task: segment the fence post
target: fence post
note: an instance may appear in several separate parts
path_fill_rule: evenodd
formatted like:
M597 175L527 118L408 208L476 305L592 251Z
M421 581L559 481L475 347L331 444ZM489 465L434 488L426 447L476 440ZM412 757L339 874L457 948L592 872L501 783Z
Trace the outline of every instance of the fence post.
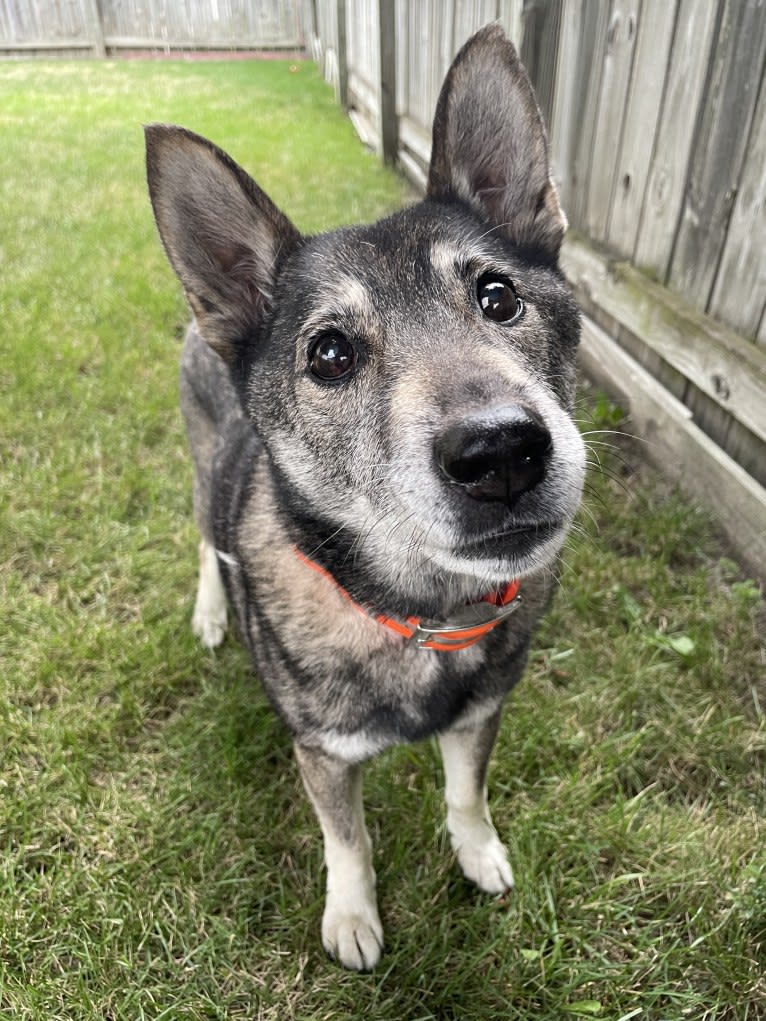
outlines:
M346 13L346 0L337 0L337 49L338 71L338 96L341 107L346 111L349 106L347 40Z
M384 162L395 165L398 155L398 125L396 95L396 5L394 0L378 0L379 16L380 62L380 122L382 154Z
M106 57L106 51L102 20L98 0L84 0L83 9L87 27L93 42L94 56L101 58Z

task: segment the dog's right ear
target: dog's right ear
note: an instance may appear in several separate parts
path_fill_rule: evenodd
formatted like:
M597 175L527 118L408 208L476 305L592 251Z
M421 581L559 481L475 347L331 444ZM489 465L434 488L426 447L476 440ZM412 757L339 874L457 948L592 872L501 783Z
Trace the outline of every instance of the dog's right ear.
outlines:
M148 185L158 229L170 262L182 282L202 336L226 360L234 363L242 354L241 348L257 333L269 308L277 263L301 241L299 232L255 183L228 155L207 140L177 126L154 124L145 128Z

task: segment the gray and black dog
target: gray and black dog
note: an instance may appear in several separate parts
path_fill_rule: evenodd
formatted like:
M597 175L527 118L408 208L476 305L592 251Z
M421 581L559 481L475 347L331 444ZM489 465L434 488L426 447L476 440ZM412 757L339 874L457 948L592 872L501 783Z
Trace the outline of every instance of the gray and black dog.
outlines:
M202 538L194 630L210 648L223 641L228 602L271 701L293 735L296 758L323 831L328 878L322 937L325 948L349 969L371 969L380 957L383 939L361 788L361 763L393 744L438 735L446 778L447 827L463 873L485 891L498 894L513 885L512 869L488 813L485 776L505 697L522 674L532 633L555 581L555 562L581 498L585 449L571 418L580 315L556 263L566 224L550 174L545 131L527 74L502 30L494 24L473 35L453 61L438 101L426 200L378 222L305 238L236 163L210 142L179 127L152 124L146 131L149 187L159 233L195 315L182 356L182 405L196 470L195 511Z

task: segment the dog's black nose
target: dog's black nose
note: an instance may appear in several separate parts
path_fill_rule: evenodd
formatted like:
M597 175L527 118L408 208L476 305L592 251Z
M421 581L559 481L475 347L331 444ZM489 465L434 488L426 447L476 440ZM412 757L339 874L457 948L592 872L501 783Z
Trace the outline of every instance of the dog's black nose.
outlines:
M471 414L447 428L435 441L435 453L440 469L451 483L462 487L466 495L478 500L501 502L512 508L522 495L533 489L543 479L552 447L551 436L541 418L531 410L517 404Z

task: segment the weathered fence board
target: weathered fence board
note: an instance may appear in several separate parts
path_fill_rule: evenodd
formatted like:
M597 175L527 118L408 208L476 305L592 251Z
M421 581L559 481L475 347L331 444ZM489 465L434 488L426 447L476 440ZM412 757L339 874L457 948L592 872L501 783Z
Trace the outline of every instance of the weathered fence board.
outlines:
M51 49L98 49L100 32L93 0L71 0L65 4L52 0L36 0L32 3L27 0L0 0L0 47L7 51L16 47L10 44L19 44L19 48L40 50Z
M377 91L380 78L380 41L378 7L377 0L346 0L347 59L350 70L373 91Z
M396 51L396 19L395 4L379 4L378 36L380 53L381 127L382 155L386 163L395 165L398 154L398 123L396 90L397 76Z
M353 112L354 123L366 143L379 152L383 151L383 129L381 99L381 80L379 14L376 0L346 0L345 7L342 13L346 28L346 58L348 73L348 90L347 105Z
M425 48L425 56L428 78L427 103L423 111L427 124L431 119L437 103L441 85L454 52L452 48L452 21L449 6L436 0L430 3L430 39ZM429 59L433 51L437 54L437 60Z
M662 280L666 278L685 189L696 121L707 71L717 18L717 4L713 2L700 4L698 0L681 0L671 52L658 133L651 162L636 246L633 257L636 264Z
M523 8L523 27L519 50L520 56L535 86L536 97L546 122L550 124L553 110L555 86L555 73L558 57L557 53L559 44L561 15L564 0L530 0Z
M585 223L590 175L594 156L594 141L598 111L598 98L600 94L603 63L606 46L610 0L587 0L584 17L588 20L588 32L582 36L583 47L580 60L582 78L579 87L579 95L583 98L574 127L578 140L571 171L572 191L569 213L573 223L580 225Z
M523 16L525 0L499 0L498 7L497 19L504 27L509 37L514 43L518 51L520 49L523 36Z
M344 107L348 107L348 64L346 56L346 40L345 5L338 6L337 2L329 3L310 3L307 33L313 58L321 67L324 78L333 84L336 92L336 97Z
M614 0L610 16L601 79L598 112L593 139L593 150L597 157L592 162L588 185L586 215L583 223L592 239L603 241L606 236L621 136L624 125L624 114L634 54L640 0Z
M699 308L707 308L737 189L766 53L766 23L763 0L726 0L692 158L686 198L670 267L669 282Z
M451 47L453 53L459 49L475 31L477 27L493 20L499 15L496 0L455 0Z
M746 159L731 218L709 310L715 316L729 322L737 321L748 334L756 334L766 306L766 78L762 82Z
M396 71L396 94L397 98L396 109L398 118L404 115L409 108L411 100L409 85L409 76L407 72L411 42L408 31L407 9L403 3L395 3L396 23L395 55Z
M622 142L613 178L607 238L609 245L622 255L630 258L633 254L662 102L662 94L668 71L668 64L677 4L666 0L645 0L638 25L629 96L622 129Z
M574 138L572 110L578 86L579 68L581 13L577 0L562 0L559 16L559 38L556 65L552 72L554 84L551 115L548 127L553 173L558 186L563 208L568 208L572 194L570 168L574 158Z
M247 0L211 0L179 3L174 0L101 0L105 42L110 47L141 45L163 45L169 47L265 47L296 46L301 44L299 6L288 0L254 3Z
M0 0L0 51L12 51L83 48L102 56L106 49L137 48L296 48L303 45L302 26L304 16L300 0L199 0L68 0Z

